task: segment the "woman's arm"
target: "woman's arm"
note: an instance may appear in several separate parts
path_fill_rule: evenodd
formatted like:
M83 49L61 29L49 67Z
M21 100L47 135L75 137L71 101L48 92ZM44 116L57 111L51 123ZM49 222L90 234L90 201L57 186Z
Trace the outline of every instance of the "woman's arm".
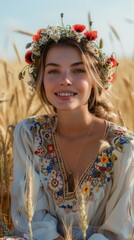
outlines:
M123 157L119 157L119 160L118 167L115 163L115 167L113 179L113 188L111 191L111 195L109 201L107 202L106 209L106 214L104 223L101 227L100 229L100 233L103 233L109 239L120 239L125 240L129 239L132 235L132 234L134 227L134 140L133 140L128 144L126 144L124 153Z

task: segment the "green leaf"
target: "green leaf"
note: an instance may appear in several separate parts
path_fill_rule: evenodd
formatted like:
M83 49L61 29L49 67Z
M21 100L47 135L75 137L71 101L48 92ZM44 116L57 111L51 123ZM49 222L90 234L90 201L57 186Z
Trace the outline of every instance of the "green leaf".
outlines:
M31 47L32 43L27 43L26 48L26 49Z

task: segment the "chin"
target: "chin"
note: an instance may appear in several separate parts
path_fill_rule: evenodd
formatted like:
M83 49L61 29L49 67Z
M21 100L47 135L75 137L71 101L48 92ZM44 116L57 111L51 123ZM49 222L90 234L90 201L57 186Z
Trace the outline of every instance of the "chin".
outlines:
M53 106L55 107L57 111L71 111L77 109L79 107L71 106Z
M60 111L66 111L64 112L75 110L75 108L56 108L57 112Z

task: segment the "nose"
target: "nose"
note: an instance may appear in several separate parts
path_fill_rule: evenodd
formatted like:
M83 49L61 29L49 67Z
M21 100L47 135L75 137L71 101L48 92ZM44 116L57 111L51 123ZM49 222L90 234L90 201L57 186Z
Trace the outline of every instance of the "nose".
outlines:
M60 82L60 85L65 86L73 85L72 84L71 79L69 75L69 73L65 72L67 73L64 73Z

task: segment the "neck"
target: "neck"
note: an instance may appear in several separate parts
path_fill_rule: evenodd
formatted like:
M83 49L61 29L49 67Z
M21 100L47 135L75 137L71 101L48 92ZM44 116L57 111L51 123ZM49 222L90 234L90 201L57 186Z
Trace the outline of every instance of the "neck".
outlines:
M63 111L58 111L57 113L58 121L57 130L60 135L64 137L73 138L80 136L82 137L86 134L85 133L89 127L93 120L93 115L88 112L90 111L84 111L84 109L75 109L77 110Z

